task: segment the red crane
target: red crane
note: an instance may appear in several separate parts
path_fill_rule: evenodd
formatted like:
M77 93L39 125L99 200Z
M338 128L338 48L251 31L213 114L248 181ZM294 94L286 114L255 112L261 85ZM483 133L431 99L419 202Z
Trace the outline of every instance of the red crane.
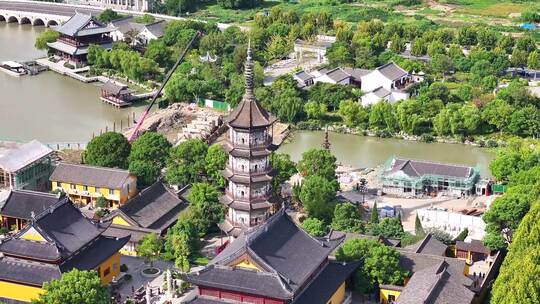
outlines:
M184 50L179 58L171 69L168 73L164 81L158 90L153 96L151 101L149 105L144 112L143 112L132 133L127 140L131 143L137 136L140 128L146 117L155 103L157 99L161 94L165 86L170 79L172 75L184 58L187 53L191 48L196 39L202 35L201 32L198 31L192 38Z

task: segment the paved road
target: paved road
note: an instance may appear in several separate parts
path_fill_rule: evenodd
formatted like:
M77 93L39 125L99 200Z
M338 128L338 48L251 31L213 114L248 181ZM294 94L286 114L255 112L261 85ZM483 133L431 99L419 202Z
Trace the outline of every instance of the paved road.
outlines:
M40 13L45 14L67 16L71 16L77 11L81 13L98 15L103 9L97 8L83 8L74 6L62 5L55 5L50 3L42 2L26 2L8 1L0 0L0 9L17 11L24 12Z

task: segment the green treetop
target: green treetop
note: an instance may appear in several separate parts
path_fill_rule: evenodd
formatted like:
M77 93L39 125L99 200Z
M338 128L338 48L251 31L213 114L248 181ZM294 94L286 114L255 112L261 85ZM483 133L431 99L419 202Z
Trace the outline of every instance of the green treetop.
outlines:
M325 222L329 222L332 216L336 196L336 192L334 184L326 179L318 175L312 175L305 178L300 191L300 199L309 217L316 218Z
M145 235L137 248L137 255L145 258L146 262L150 263L150 267L153 267L153 263L159 258L163 245L162 241L157 234L153 233L148 233L150 234Z
M345 203L337 204L334 210L334 216L332 220L331 227L335 230L348 232L359 233L364 233L364 225L361 214L356 206L348 202Z
M84 156L85 163L90 165L114 168L116 167L124 169L128 168L128 158L130 153L131 147L128 141L122 134L114 132L107 132L99 136L93 138L88 144Z
M170 156L168 162L166 178L169 183L174 184L186 185L190 183L197 182L204 173L205 167L205 160L208 148L208 145L201 140L197 139L192 139L181 143L177 146L172 148L170 152Z
M328 228L324 222L316 218L306 218L302 223L302 228L311 235L317 237L321 237L325 236L328 232Z
M60 279L53 279L52 281L44 283L43 288L44 292L40 295L38 299L32 301L32 303L39 304L56 304L69 303L92 304L111 304L110 295L106 287L102 283L96 271L82 271L75 269L67 273L63 273Z
M225 169L225 166L229 156L225 152L220 145L216 144L211 146L210 147L205 158L205 169L207 177L215 186L221 187L225 187L225 180L220 172Z

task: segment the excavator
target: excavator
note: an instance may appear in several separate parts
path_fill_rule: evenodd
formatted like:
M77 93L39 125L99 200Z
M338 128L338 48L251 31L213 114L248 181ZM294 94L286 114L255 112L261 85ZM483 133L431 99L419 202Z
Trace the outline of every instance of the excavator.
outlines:
M177 68L184 59L187 53L192 47L196 40L202 36L202 33L198 31L192 38L174 65L169 71L163 83L162 84L153 96L151 102L145 110L141 115L133 130L128 139L131 144L138 136L139 130L145 119L156 102L156 101L161 94L164 88Z

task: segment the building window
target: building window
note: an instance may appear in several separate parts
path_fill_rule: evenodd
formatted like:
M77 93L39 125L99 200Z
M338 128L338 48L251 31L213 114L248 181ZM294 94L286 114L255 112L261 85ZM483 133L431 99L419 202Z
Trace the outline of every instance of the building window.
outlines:
M88 186L84 185L83 186L83 191L88 191Z
M103 273L103 277L105 277L109 275L110 273L110 267L109 267L105 269Z
M76 185L74 184L70 184L70 188L72 189L76 189Z
M109 195L114 195L114 189L108 189L109 193Z

